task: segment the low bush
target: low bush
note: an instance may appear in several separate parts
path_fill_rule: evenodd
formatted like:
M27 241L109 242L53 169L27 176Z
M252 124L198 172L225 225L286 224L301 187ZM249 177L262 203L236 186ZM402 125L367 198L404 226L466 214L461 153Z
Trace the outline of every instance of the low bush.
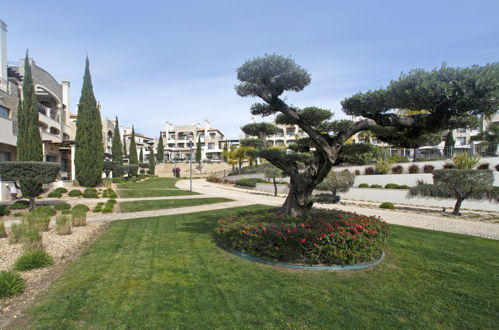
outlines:
M21 240L22 235L24 230L26 227L25 225L16 223L12 223L10 228L9 239L9 243L12 244L19 243Z
M69 210L71 209L71 205L67 203L63 202L63 203L56 204L54 207L54 209L58 211Z
M56 230L57 234L62 235L67 235L71 234L71 220L70 216L66 215L61 215L56 217Z
M375 166L375 170L377 174L387 174L390 170L393 163L389 160L381 159L383 158L378 158L376 161Z
M369 187L372 188L383 188L381 185L377 184L373 184Z
M51 192L46 196L49 198L60 198L62 197L62 193L61 193L57 191L53 191Z
M48 231L51 218L51 217L45 214L38 213L30 213L32 214L28 214L25 218L26 223L30 226L36 226L41 231Z
M68 196L71 197L78 197L82 195L82 194L81 190L77 189L72 189L74 190L69 191Z
M434 169L434 166L429 164L427 164L423 166L423 172L426 173L433 173Z
M21 235L21 241L23 245L24 251L43 250L42 236L40 232L40 227L35 225L24 225L23 223L24 228Z
M25 200L16 200L10 207L10 209L27 209L29 206L29 201Z
M82 195L83 198L98 198L98 194L96 189L92 188L89 188L85 189Z
M240 179L235 181L236 186L237 185L251 187L256 187L256 184L259 183L267 183L269 182L265 180L260 178L246 178L244 179Z
M387 189L399 189L399 185L394 183L389 183L387 184L386 184L384 188Z
M102 212L105 213L112 213L113 211L114 205L115 205L117 201L115 199L111 199L107 201L102 209Z
M17 271L24 271L33 269L42 268L49 266L53 264L53 258L46 252L42 250L34 250L26 252L17 259L14 264L13 269Z
M406 185L399 185L397 189L410 189L410 186Z
M6 231L5 228L5 224L3 220L0 220L0 238L6 238L8 236Z
M86 213L87 212L89 211L89 207L86 205L82 204L78 204L74 206L72 210L75 211L80 210Z
M68 191L67 189L63 187L59 187L60 188L56 188L54 191L60 192L62 194L69 192Z
M479 170L488 170L489 168L489 163L482 163L478 165L477 168Z
M98 204L94 207L93 212L101 212L103 207L104 207L104 203L102 202L98 202L100 203L96 203Z
M18 273L11 271L0 271L0 298L7 297L18 293L23 291L25 287L25 282Z
M420 169L418 165L414 164L412 165L410 165L408 169L408 172L412 174L415 174L419 173Z
M388 209L395 209L395 205L393 203L389 202L384 202L379 205L379 208Z
M113 178L112 181L114 183L124 183L128 181L124 178L122 177L115 177L117 178Z
M361 173L359 169L356 169L354 172L356 176L360 175Z
M105 190L104 190L102 194L102 197L105 198L116 198L118 197L116 192L113 189L109 188Z
M445 163L443 166L444 169L454 169L455 167L456 166L450 163Z
M393 166L391 170L393 174L402 174L403 172L403 166L399 165L394 165L396 166Z
M373 175L374 173L375 172L373 167L366 167L364 170L364 174L367 175Z
M409 158L398 154L392 154L389 159L394 163L405 163L410 162Z
M358 187L361 188L369 188L369 185L365 183L360 183Z
M10 210L7 207L0 205L0 216L10 215L8 214L10 214Z
M44 215L48 217L49 217L53 216L57 214L57 211L53 208L50 206L38 206L38 207L34 209L31 213L31 214L35 214Z
M69 210L63 210L62 209L61 214L71 214L71 210L67 209Z
M306 217L300 218L287 216L279 214L277 210L264 210L266 211L251 212L234 215L221 219L217 223L215 234L216 239L222 246L249 254L266 260L298 264L317 265L340 265L353 264L371 261L380 258L385 246L389 231L389 226L377 217L372 217L336 210L314 210Z
M72 210L71 211L71 222L73 226L85 226L86 224L86 211L85 211L81 209L74 209Z

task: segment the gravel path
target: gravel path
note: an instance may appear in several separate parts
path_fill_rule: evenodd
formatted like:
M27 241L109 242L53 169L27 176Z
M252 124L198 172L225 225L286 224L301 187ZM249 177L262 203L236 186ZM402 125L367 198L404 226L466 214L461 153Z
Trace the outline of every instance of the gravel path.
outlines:
M462 220L458 218L447 218L429 215L414 214L392 210L375 209L346 205L329 205L324 208L335 208L347 211L369 215L378 216L388 223L406 226L468 235L499 240L499 224L486 223L476 221ZM224 197L245 203L245 205L256 204L262 204L276 206L282 205L283 201L283 197L276 197L266 194L254 193L238 188L208 182L204 180L193 180L193 191L212 197ZM189 180L182 180L177 182L177 187L184 189L188 188L189 184ZM222 204L214 204L218 206Z

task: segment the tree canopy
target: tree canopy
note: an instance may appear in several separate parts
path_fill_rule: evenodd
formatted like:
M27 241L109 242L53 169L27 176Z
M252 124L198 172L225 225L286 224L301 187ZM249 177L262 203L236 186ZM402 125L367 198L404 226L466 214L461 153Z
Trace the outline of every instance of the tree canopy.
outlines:
M342 106L345 114L360 117L359 121L334 120L331 111L317 107L307 107L302 109L289 105L282 94L287 91L299 92L312 82L310 74L292 59L276 55L266 55L246 62L236 70L240 84L235 87L237 94L243 97L259 97L264 102L254 104L250 110L253 115L267 116L276 114L276 124L297 124L309 137L302 139L290 151L268 148L266 144L266 137L269 132L264 129L253 129L256 125L242 127L244 131L262 140L262 146L252 153L267 160L291 178L289 194L283 206L284 213L291 215L302 215L310 209L313 203L311 196L314 187L323 181L335 163L342 146L352 135L365 130L372 130L379 126L403 130L407 139L415 139L425 134L434 133L453 127L458 127L464 122L468 122L472 116L491 113L498 108L499 78L497 63L461 69L443 66L432 71L414 70L391 82L386 88L357 94L342 101ZM412 114L396 114L399 109L419 110Z

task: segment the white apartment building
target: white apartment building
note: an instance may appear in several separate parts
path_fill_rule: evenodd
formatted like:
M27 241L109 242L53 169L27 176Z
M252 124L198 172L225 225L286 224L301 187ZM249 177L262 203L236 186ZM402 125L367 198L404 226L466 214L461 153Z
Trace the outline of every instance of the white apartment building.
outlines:
M139 156L142 148L144 158L143 161L148 162L150 155L151 148L154 154L157 147L158 140L144 135L139 133L135 132L135 142L137 150L137 156L140 162ZM122 136L123 142L126 146L127 155L130 151L130 146L132 134L132 129L128 127L120 126L120 135ZM125 159L129 159L126 156Z
M269 145L276 146L287 147L291 144L302 138L309 137L298 125L287 125L277 124L274 122L271 122L280 129L276 134L268 135L267 137L267 141ZM242 138L257 138L255 137L244 134L239 137ZM255 123L255 119L251 118L252 123Z
M195 152L198 141L200 141L202 153L202 161L222 161L222 153L227 143L222 132L216 128L212 128L209 121L205 119L203 128L199 123L191 125L181 125L173 126L171 122L166 122L166 130L161 132L161 136L163 139L164 147L165 161L186 161L190 159L191 155L191 144L193 149L192 154L193 160L195 156Z

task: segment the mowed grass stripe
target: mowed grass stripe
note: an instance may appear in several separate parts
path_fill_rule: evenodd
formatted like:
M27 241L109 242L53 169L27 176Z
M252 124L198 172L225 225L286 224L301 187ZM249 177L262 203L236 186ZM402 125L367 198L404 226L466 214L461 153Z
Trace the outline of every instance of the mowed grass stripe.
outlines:
M148 178L143 181L139 182L122 183L118 185L118 189L146 189L150 188L159 189L177 189L174 184L179 180L175 178L161 178L155 177L153 178Z
M335 272L290 271L256 264L226 253L215 244L213 234L217 219L237 211L267 208L261 205L234 209L111 222L107 231L95 241L83 256L68 266L64 274L54 284L40 303L29 311L33 328L189 328L271 329L294 328L304 329L346 328L496 328L497 322L499 279L496 275L499 268L499 242L466 236L391 225L392 231L385 261L367 271Z
M161 190L155 189L151 190L143 189L135 189L131 190L117 190L118 193L121 198L128 198L151 197L166 197L173 196L194 195L199 195L199 193L182 190Z
M234 201L226 198L197 198L195 199L183 199L161 200L147 200L139 201L121 202L120 207L122 212L134 212L150 210L154 210L174 208L194 206L206 204L210 204L227 202Z

